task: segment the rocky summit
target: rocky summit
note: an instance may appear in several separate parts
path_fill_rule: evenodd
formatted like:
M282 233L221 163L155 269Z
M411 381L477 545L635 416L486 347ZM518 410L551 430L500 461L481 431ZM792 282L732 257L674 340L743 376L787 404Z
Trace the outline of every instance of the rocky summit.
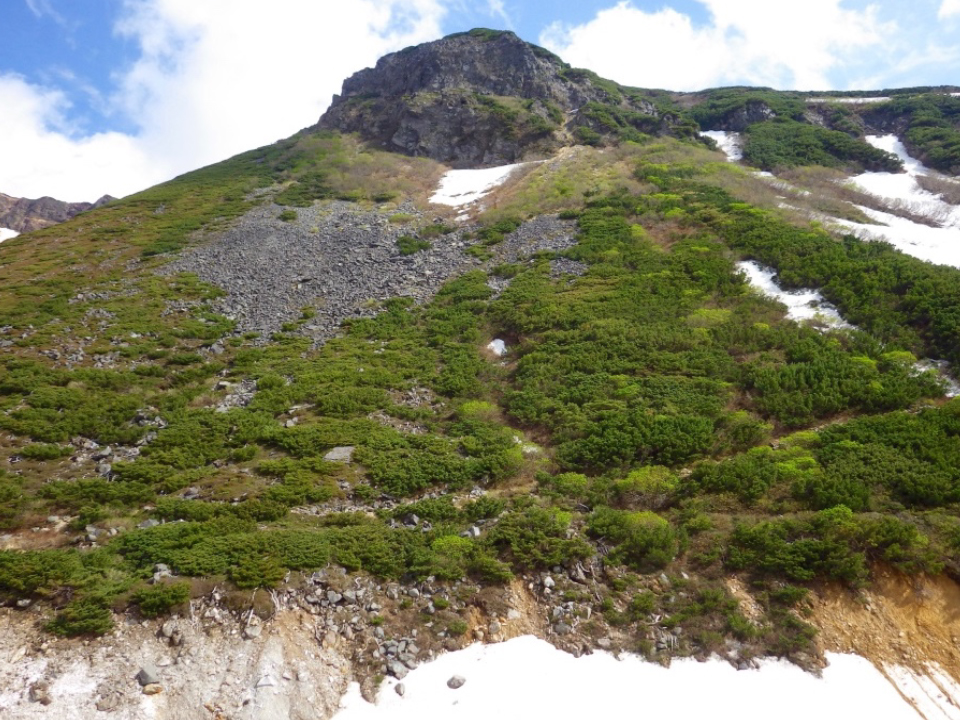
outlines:
M532 157L544 157L580 135L605 131L582 108L626 113L637 127L653 133L668 132L678 119L674 113L661 111L651 97L641 92L630 92L587 71L574 69L549 51L521 40L509 31L473 30L383 56L373 68L360 71L344 82L342 92L320 119L317 127L355 133L384 149L428 157L458 167L501 165Z

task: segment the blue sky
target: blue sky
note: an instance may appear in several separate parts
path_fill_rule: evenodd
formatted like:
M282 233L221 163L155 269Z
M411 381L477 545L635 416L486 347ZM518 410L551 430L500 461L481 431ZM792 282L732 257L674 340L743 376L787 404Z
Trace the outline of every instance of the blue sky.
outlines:
M272 142L314 123L347 75L404 46L478 26L511 29L523 38L550 48L568 61L626 84L682 90L737 84L824 90L960 83L960 0L875 1L825 0L785 3L764 0L583 0L576 2L490 0L93 0L1 0L0 23L0 192L29 198L47 194L67 200L91 200L105 193L123 195L250 148Z

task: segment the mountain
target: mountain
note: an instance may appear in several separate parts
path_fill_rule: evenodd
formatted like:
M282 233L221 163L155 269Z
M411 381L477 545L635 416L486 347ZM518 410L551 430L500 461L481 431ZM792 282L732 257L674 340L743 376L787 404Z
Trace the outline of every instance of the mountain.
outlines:
M960 182L960 100L954 87L811 94L739 87L688 93L622 87L506 33L478 29L396 53L352 77L316 126L0 246L0 706L5 718L35 717L47 703L84 718L112 711L119 717L311 717L332 715L352 678L369 698L447 651L533 633L571 654L623 652L683 668L773 668L780 657L811 671L860 663L906 713L960 702L957 604L960 597L960 403L949 370L960 361ZM830 683L855 704L863 675ZM750 673L731 673L722 684L751 693Z
M0 226L21 233L32 232L54 224L63 222L83 212L100 207L116 199L108 195L104 196L94 203L68 203L49 197L44 197L37 199L16 198L0 193Z
M658 95L618 86L588 71L574 69L548 51L525 42L512 33L474 29L381 58L376 67L359 72L345 82L342 89L316 127L355 133L378 147L417 156L424 156L462 168L506 164L530 157L543 157L572 142L598 139L612 119L635 132L692 134L694 126L658 102Z

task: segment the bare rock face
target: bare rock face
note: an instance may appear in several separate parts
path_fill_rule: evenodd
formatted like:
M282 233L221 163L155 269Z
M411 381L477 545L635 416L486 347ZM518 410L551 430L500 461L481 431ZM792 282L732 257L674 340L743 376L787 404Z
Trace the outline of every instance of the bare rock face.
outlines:
M100 207L116 198L106 195L93 203L84 202L70 203L47 197L37 199L17 198L0 193L0 226L22 233L32 232L67 220L82 212Z
M621 92L619 87L588 72L573 69L549 51L523 41L511 32L474 30L410 48L381 58L375 67L362 70L344 82L342 91L319 121L317 128L356 133L385 149L429 157L458 167L499 165L550 152L571 141L570 130L582 125L591 126L591 120L577 111L590 102L654 119L659 117L653 103Z

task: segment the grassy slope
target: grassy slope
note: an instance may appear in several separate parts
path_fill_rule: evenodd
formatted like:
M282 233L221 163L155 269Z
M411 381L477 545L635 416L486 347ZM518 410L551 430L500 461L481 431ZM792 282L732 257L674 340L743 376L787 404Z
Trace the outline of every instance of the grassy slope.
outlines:
M522 571L576 562L606 547L609 570L595 610L608 622L630 626L656 611L689 630L683 653L711 649L732 635L760 652L805 649L811 632L791 611L812 579L868 582L870 561L882 560L907 570L938 570L960 546L957 477L960 429L955 402L940 406L936 381L913 371L910 351L960 357L953 317L960 317L957 270L929 267L881 246L834 239L733 199L724 191L762 188L697 146L664 139L572 155L566 163L543 164L499 198L486 223L551 210L579 216L580 243L566 254L590 268L584 278L551 278L548 256L491 271L513 282L496 300L479 270L453 281L426 307L392 300L378 317L351 322L344 336L315 351L294 330L263 342L233 335L230 323L204 307L218 292L188 276L161 278L149 272L163 260L155 252L175 249L244 211L258 187L295 204L333 195L383 203L391 192L422 201L439 171L433 163L360 150L349 138L299 137L189 175L58 227L0 246L4 279L0 310L13 344L2 357L0 455L21 459L0 476L0 523L21 538L50 514L66 515L78 536L88 524L121 531L93 548L0 552L0 598L49 597L61 609L52 629L62 633L102 632L109 624L108 607L133 601L151 613L183 600L184 589L148 589L144 582L159 562L183 576L223 578L240 588L274 585L290 570L309 570L331 562L384 577L478 578L494 584ZM753 293L733 269L743 255L776 265L787 283L818 286L867 332L823 333L783 321L779 306ZM72 437L129 445L153 430L158 436L132 461L114 463L110 480L70 461ZM758 626L740 616L721 579L734 570L753 577L767 613ZM377 513L302 515L288 510L341 497L359 504L387 496L413 504ZM249 407L215 414L219 382L256 378L259 392ZM86 355L70 370L40 351L76 347L81 337ZM495 335L510 340L509 363L490 363L481 349ZM428 534L387 525L411 511L434 524ZM355 445L355 464L347 466L322 459L336 445ZM662 570L687 589L678 595L650 584ZM117 367L97 370L93 357L119 351ZM413 390L436 401L414 406L403 400ZM524 454L515 438L536 440L541 451ZM137 530L145 518L186 521ZM461 538L460 531L481 521L481 538ZM489 492L477 500L463 497L476 484ZM179 497L188 486L200 489L200 500ZM419 435L394 429L402 423L416 424ZM222 337L222 355L203 351Z

